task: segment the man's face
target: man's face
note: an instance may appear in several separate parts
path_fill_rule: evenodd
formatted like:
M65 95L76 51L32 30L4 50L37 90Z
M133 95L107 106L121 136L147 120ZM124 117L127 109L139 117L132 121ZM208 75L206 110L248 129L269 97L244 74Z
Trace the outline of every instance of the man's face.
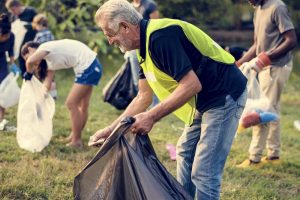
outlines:
M254 7L255 7L261 4L262 0L248 0L249 4Z
M115 31L108 26L107 20L100 20L103 21L99 23L100 26L110 45L114 45L120 48L120 49L124 54L127 50L128 51L133 49L133 43L130 39L130 34L128 33L128 29L125 24L120 23L117 31Z

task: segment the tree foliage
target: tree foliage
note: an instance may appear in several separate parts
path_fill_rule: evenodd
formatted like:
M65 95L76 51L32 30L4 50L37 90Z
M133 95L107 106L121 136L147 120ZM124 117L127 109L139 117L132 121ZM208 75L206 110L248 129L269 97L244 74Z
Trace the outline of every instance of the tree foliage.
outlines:
M158 4L160 13L165 17L182 19L188 21L197 25L205 29L238 29L242 29L246 27L253 27L248 25L252 24L252 19L243 19L244 16L248 16L253 14L254 9L249 5L247 0L155 0ZM292 16L293 22L295 26L299 36L300 36L300 5L298 1L294 0L283 0L288 6ZM249 24L245 26L245 22Z
M84 42L94 50L101 53L105 54L109 51L109 47L103 34L99 30L96 26L94 22L94 16L102 0L61 0L38 0L40 1L32 0L23 0L24 5L29 5L35 8L40 13L44 13L48 18L49 26L57 39L61 39L66 37L77 39Z
M116 48L110 48L104 36L95 25L94 20L95 13L99 7L105 0L32 0L21 0L22 3L36 8L38 12L46 14L49 20L50 27L57 39L69 37L83 41L93 49L103 54L106 54L111 51L118 52ZM251 16L246 19L247 23L252 25L252 14L254 9L250 6L246 0L154 0L157 2L159 11L162 17L175 18L186 20L204 29L242 29L246 28L244 15ZM300 4L293 0L283 0L288 6L292 16L298 34L300 37ZM1 1L1 7L4 1Z
M217 0L157 0L160 12L164 17L172 18L176 18L185 20L200 26L207 26L211 28L224 28L228 27L233 26L233 19L234 15L232 11L234 7L231 0L221 0L223 1Z

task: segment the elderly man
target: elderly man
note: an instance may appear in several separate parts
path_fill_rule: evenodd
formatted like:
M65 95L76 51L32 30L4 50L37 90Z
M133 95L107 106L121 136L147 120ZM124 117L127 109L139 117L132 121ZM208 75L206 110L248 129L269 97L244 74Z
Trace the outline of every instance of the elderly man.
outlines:
M185 123L186 127L177 145L177 179L193 198L197 192L197 199L219 199L221 180L226 159L229 152L246 99L246 79L234 64L234 58L217 44L209 36L193 25L183 21L168 19L157 19L143 20L141 15L136 11L132 5L125 0L110 0L101 6L97 12L95 18L96 22L107 38L110 44L118 46L123 52L138 49L139 59L141 66L138 94L121 116L109 126L96 132L93 137L95 141L109 136L120 120L125 116L134 116L136 120L131 129L132 133L145 134L149 133L155 123L172 112ZM147 109L151 102L153 90L160 100L160 103L148 110Z

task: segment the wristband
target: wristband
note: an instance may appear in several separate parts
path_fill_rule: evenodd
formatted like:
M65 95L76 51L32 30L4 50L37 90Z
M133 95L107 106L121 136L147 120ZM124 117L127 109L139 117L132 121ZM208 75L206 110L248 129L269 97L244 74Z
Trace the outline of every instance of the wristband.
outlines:
M261 52L257 57L257 59L256 63L258 67L262 69L263 68L270 65L271 63L271 61L269 57L265 52Z

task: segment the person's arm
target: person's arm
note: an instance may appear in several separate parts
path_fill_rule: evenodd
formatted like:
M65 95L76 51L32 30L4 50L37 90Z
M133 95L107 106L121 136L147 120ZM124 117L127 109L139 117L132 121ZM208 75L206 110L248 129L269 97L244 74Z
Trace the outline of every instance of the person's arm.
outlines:
M270 50L271 51L266 52L270 59L272 60L272 59L280 57L285 54L291 50L296 47L297 43L297 39L296 34L294 29L287 31L282 34L284 39L282 43L278 46L277 47Z
M30 55L26 61L26 71L30 73L33 73L34 69L36 69L39 65L43 58L47 55L48 55L49 52L42 50L37 50L39 51L35 51L31 56Z
M159 17L159 13L157 9L157 4L155 3L150 3L148 6L149 18L152 19L158 19Z
M283 39L281 43L277 46L274 47L266 52L270 59L274 59L279 58L286 54L294 48L297 44L297 39L294 26L292 23L292 20L289 12L287 7L282 5L277 7L276 8L272 16L272 21L277 27Z
M158 19L159 18L159 14L158 10L156 10L150 14L150 19Z
M10 59L9 63L10 65L14 63L15 59L14 58L14 46L15 38L13 34L11 32L12 36L11 35L12 39L10 39L10 46L8 52L9 57Z
M256 57L256 42L254 42L254 43L244 55L237 61L237 65L240 66L244 63L247 62L248 62L254 58Z
M10 60L9 63L11 66L14 62L15 61L14 56L10 56Z
M202 86L197 76L192 69L186 74L185 74L179 82L178 87L172 92L170 96L148 111L138 114L134 116L136 120L134 124L131 127L133 133L148 134L146 133L150 132L155 122L159 121L160 119L174 111L186 103L198 93L202 90Z
M48 70L47 73L47 75L43 83L44 86L46 87L47 91L50 91L52 82L55 74L55 71L51 70Z
M133 116L139 113L143 112L148 108L152 101L152 97L153 93L146 79L140 79L139 82L139 90L137 95L128 106L124 112L112 123L108 126L103 129L98 130L92 137L93 141L97 141L102 138L107 138L122 119L127 116Z

